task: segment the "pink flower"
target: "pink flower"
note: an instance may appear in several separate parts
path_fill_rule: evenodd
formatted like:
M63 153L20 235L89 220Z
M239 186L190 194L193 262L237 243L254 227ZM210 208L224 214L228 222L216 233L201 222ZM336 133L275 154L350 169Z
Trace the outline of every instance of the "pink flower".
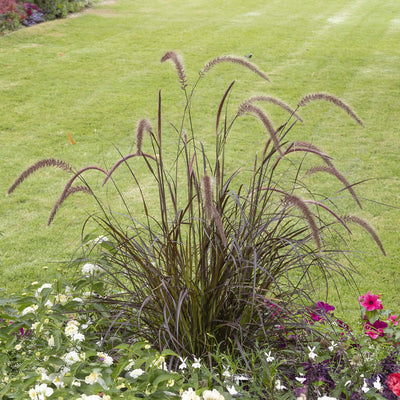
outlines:
M389 375L386 382L389 388L392 392L398 396L400 396L400 373L393 373Z
M383 309L383 305L379 299L380 296L372 294L371 290L364 295L359 297L359 301L362 306L368 311Z
M397 326L399 321L397 319L398 316L395 314L391 315L390 315L387 320L388 320L388 321L393 323L393 325Z
M375 340L378 337L378 333L377 332L372 330L369 330L365 332L365 334L370 336L371 338Z
M383 338L384 334L383 328L384 330L388 325L387 323L382 321L378 319L379 320L375 321L372 325L370 322L366 322L365 327L365 334L370 336L372 339L376 339L379 336Z

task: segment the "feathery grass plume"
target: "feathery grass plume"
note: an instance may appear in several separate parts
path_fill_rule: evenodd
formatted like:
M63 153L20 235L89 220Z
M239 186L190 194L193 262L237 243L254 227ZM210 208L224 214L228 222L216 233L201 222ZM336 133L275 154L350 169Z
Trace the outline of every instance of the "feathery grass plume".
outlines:
M152 130L152 126L149 120L145 119L141 119L138 123L136 133L136 140L137 154L142 154L142 150L143 136L144 132L151 132Z
M321 244L318 226L315 221L312 213L305 202L298 197L293 195L286 194L285 199L286 203L292 205L296 206L302 213L306 219L310 227L313 237L318 249L321 249Z
M223 225L221 217L218 211L214 205L212 206L212 210L214 218L215 223L219 232L221 236L221 239L225 247L227 246L227 241L225 233L223 227Z
M332 161L331 163L332 158L323 152L317 147L307 142L293 142L284 150L283 154L278 157L275 163L275 165L285 156L291 153L300 151L303 152L307 152L315 154L321 157L326 164L330 166L333 166Z
M7 194L11 194L16 188L18 186L29 176L33 173L42 168L47 167L56 167L68 172L72 173L73 170L70 165L63 161L54 159L44 159L39 161L32 165L20 174L20 175L14 182L8 190Z
M326 172L334 176L345 185L345 189L347 189L350 193L360 208L362 208L362 206L352 186L342 174L332 165L328 166L318 166L310 168L306 173L306 175L315 173L320 172Z
M73 182L84 172L88 170L97 170L107 175L107 172L103 169L99 167L95 166L89 166L83 168L74 174L72 178L68 181L61 195L53 207L53 208L50 215L47 225L50 225L54 218L58 209L68 196L74 192L70 192Z
M300 115L297 114L295 110L286 103L283 101L277 98L272 96L262 95L255 95L257 96L253 96L246 100L246 103L252 103L262 101L271 103L277 105L288 112L288 113L292 115L298 120L302 122L303 122L303 120Z
M202 179L203 188L204 202L204 209L206 217L207 220L210 221L212 217L213 213L213 199L212 184L211 177L207 175L205 175Z
M164 54L160 61L163 62L170 60L174 63L177 73L179 81L181 85L182 90L184 90L187 86L186 76L181 57L175 52L173 51L169 51Z
M234 56L219 56L208 62L204 67L202 71L200 71L200 76L202 76L206 73L212 68L216 65L221 63L228 62L238 64L243 66L249 69L270 83L270 80L265 73L260 70L257 66L244 59L240 57Z
M375 231L367 222L359 217L351 215L346 215L341 218L346 222L352 222L357 224L365 229L372 237L377 244L380 249L382 253L382 254L386 256L386 252L385 251L382 243Z
M257 115L263 123L267 129L274 144L275 149L282 155L282 152L276 132L271 122L267 116L260 108L253 105L247 102L243 102L239 107L238 112L238 116L243 115L246 113L252 113Z
M327 93L319 92L321 93L315 93L307 95L301 99L298 105L300 107L306 106L309 102L317 100L322 100L330 102L334 104L343 110L359 124L364 127L364 125L362 121L351 108L351 107L335 96Z

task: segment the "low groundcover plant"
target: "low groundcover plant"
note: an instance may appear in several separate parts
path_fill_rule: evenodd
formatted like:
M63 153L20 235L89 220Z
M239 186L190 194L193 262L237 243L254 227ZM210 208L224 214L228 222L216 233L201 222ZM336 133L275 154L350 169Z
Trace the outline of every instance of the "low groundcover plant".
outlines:
M217 351L214 355L216 361L213 368L209 368L207 358L179 357L174 351L166 350L160 353L147 341L138 341L130 345L123 343L123 338L116 333L110 340L104 340L110 314L106 309L100 306L97 313L93 313L93 305L89 300L95 291L103 293L95 278L101 279L105 273L89 264L83 264L81 277L70 281L65 274L51 283L34 283L20 296L1 296L0 358L1 364L0 397L4 399L105 399L126 398L223 400L235 398L250 399L258 398L285 399L396 399L399 393L400 369L398 362L398 351L394 348L376 347L376 342L367 335L350 335L349 328L340 321L342 336L329 342L318 338L307 346L298 341L296 352L278 351L266 348L254 351L252 363L257 367L257 374L251 374L238 362ZM334 318L334 307L322 302L325 311L316 317L315 309L310 309L311 323L322 332L331 329L327 316ZM295 339L289 334L285 340L289 343ZM287 363L292 365L290 372L286 367Z
M186 102L180 124L164 126L161 91L158 98L158 111L155 130L150 119L141 119L137 125L136 151L120 158L110 169L90 165L76 171L65 162L51 158L44 159L27 168L10 187L9 195L31 174L45 167L56 167L72 175L50 213L48 224L52 223L59 209L70 195L79 192L91 194L99 205L99 213L91 217L102 233L101 237L86 236L78 262L85 262L83 272L88 278L74 283L74 291L89 280L92 286L89 295L72 304L83 307L80 314L93 321L87 329L99 342L101 357L93 349L81 357L86 337L74 307L74 318L62 321L64 332L53 336L55 343L62 338L71 342L65 361L73 358L74 369L63 374L57 367L45 373L68 376L71 386L77 373L85 394L106 393L128 364L126 352L140 352L131 374L119 389L140 390L153 398L176 395L173 388L179 387L182 398L220 398L224 396L296 398L307 396L321 397L332 391L342 396L352 392L362 396L357 386L362 377L349 383L340 378L340 370L352 375L366 366L348 355L360 358L360 346L345 323L334 317L333 307L322 301L315 303L312 297L315 282L326 284L337 274L351 281L352 267L342 265L337 258L339 242L345 247L344 233L351 233L350 227L358 226L367 230L384 254L383 245L371 226L357 215L345 213L340 216L338 200L317 193L308 182L310 175L323 174L336 181L358 207L363 207L352 185L338 170L330 157L311 143L291 140L292 131L303 121L299 110L315 101L328 102L341 109L361 126L363 122L348 105L333 95L321 92L303 96L295 109L279 99L266 95L252 96L237 106L231 118L229 101L235 82L231 83L223 94L216 116L213 154L208 153L193 125L192 98L203 80L221 64L231 63L246 69L265 81L270 81L264 72L246 59L233 56L217 57L205 65L195 83L190 88L181 58L176 52L167 52L160 60L172 62ZM239 120L248 121L249 115L259 120L265 139L250 166L229 171L229 137ZM104 176L103 184L114 184L125 207L124 214L107 207L83 178L88 171L96 171ZM141 200L132 210L114 180L117 171L126 168ZM277 106L287 114L286 120L277 129L260 104ZM176 135L176 149L172 155L163 146L163 132L167 129ZM151 179L154 183L157 200L149 204L145 192ZM139 343L144 343L160 355L144 355ZM148 174L140 177L131 163L139 163ZM179 373L190 360L192 372L187 375ZM39 307L26 315L36 313L41 306L36 300L26 307ZM107 354L121 366L113 371ZM66 315L61 308L53 311L53 315ZM15 334L21 325L12 325ZM43 385L36 390L48 390Z

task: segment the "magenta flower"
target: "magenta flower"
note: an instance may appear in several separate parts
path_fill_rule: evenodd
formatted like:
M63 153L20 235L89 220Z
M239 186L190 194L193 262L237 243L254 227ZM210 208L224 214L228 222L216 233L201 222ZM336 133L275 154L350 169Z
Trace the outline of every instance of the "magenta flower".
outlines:
M379 336L377 332L373 330L369 330L365 331L365 334L370 336L371 338L375 340L378 336Z
M384 335L384 331L383 331L388 325L387 323L378 319L379 320L375 321L372 325L368 320L365 325L365 334L370 336L372 339L376 339L378 336L383 337Z
M397 320L398 316L395 314L391 315L390 315L387 320L388 320L388 321L393 323L393 325L397 326L399 321Z
M326 303L319 301L317 304L317 308L323 312L326 313L330 313L330 312L335 310L335 307Z
M359 297L359 303L368 311L383 309L383 305L379 299L380 296L372 294L371 290L364 295Z

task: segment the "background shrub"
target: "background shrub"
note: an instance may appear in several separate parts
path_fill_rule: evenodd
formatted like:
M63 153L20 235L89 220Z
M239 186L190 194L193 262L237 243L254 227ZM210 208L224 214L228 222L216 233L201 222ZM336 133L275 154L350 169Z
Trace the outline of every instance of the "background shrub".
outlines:
M45 12L46 19L50 20L58 18L64 18L70 13L76 12L90 5L93 2L90 0L34 0L33 3L37 5L41 9Z
M27 17L27 15L24 10L23 5L15 0L0 0L0 33L2 32L14 30L21 26L21 22Z

